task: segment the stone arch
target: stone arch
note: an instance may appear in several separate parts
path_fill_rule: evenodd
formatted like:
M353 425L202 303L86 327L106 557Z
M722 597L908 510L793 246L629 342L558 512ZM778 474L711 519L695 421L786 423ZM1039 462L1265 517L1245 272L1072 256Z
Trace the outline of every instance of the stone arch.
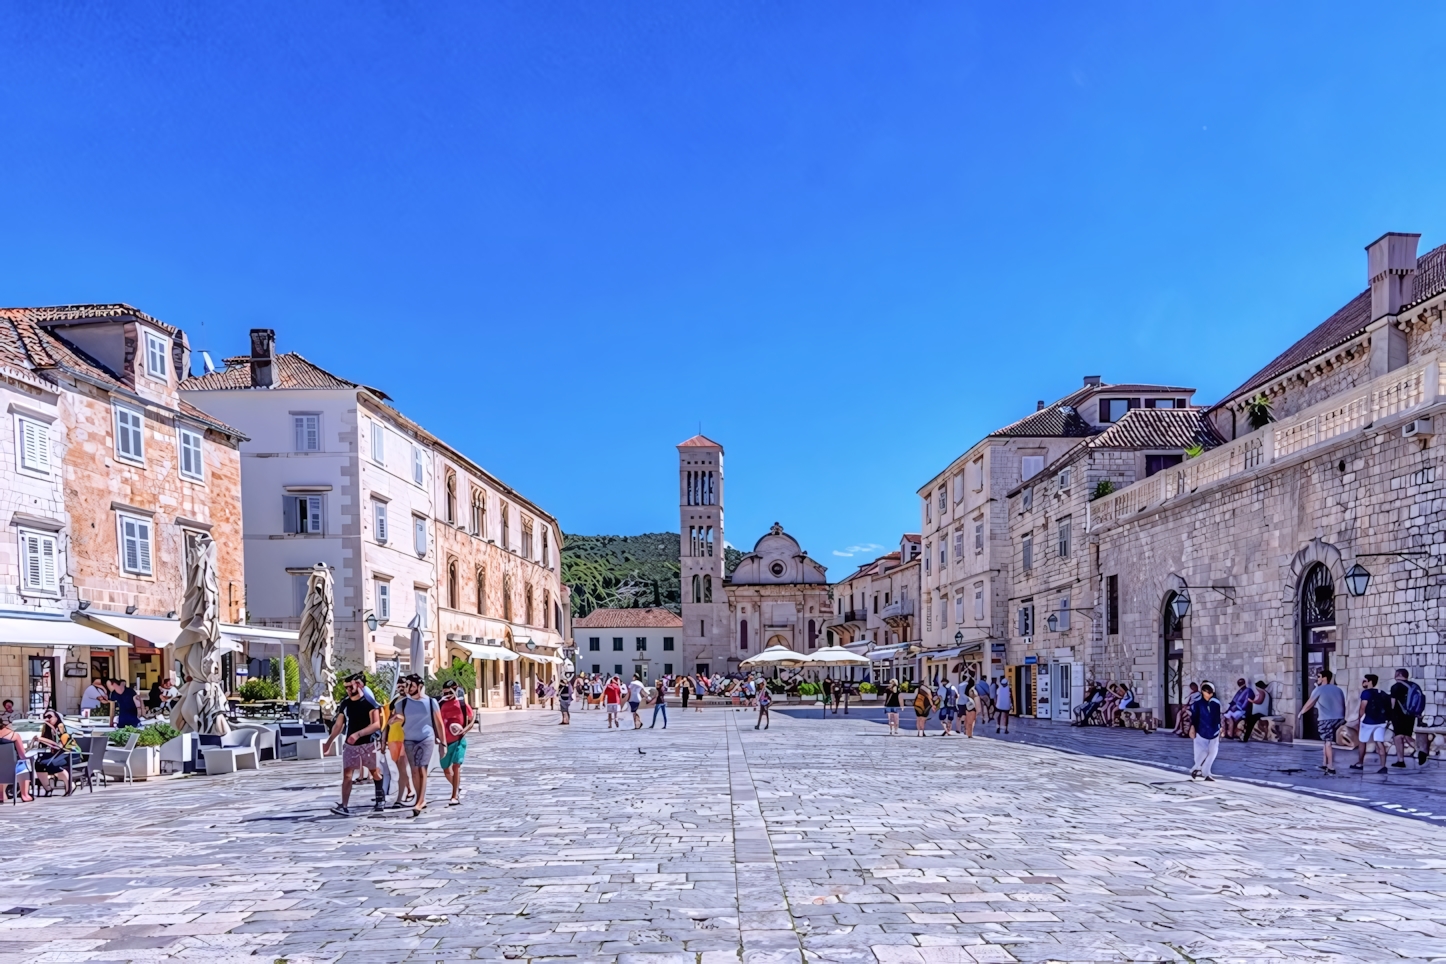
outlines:
M769 638L765 647L782 646L786 648L788 647L788 641L783 635L774 635Z
M1282 602L1290 614L1289 626L1291 645L1289 649L1294 664L1295 641L1299 639L1301 631L1301 589L1306 576L1315 564L1322 564L1328 569L1335 589L1335 606L1338 646L1337 655L1344 657L1348 652L1348 639L1347 624L1349 617L1348 593L1346 588L1344 559L1338 547L1319 538L1314 538L1295 554L1287 571L1282 588Z

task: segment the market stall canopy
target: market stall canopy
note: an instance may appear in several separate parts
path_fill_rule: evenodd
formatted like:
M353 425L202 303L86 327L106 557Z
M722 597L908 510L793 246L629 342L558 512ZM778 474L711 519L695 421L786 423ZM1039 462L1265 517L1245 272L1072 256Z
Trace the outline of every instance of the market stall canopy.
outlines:
M809 658L784 646L772 646L754 656L742 661L740 665L770 665L793 666L805 665Z
M852 652L840 646L827 646L808 656L807 660L810 664L833 665L865 665L871 662L868 658Z
M181 632L180 619L162 617L119 614L106 611L86 610L74 614L77 619L94 622L99 628L120 631L137 637L160 649L169 647ZM226 624L220 625L219 649L223 652L244 651L246 643L274 644L280 646L299 641L298 631L273 628Z
M49 614L36 612L0 611L0 645L49 646L85 646L95 648L111 648L129 646L129 643L73 621L65 614Z
M519 658L518 654L504 647L491 645L462 642L454 642L452 645L459 646L470 654L473 658L481 660L508 661L514 661Z
M524 652L518 654L522 659L540 663L555 664L559 664L564 661L559 657L542 654L528 653Z
M868 655L869 661L886 661L893 660L900 652L903 647L890 647L872 651Z

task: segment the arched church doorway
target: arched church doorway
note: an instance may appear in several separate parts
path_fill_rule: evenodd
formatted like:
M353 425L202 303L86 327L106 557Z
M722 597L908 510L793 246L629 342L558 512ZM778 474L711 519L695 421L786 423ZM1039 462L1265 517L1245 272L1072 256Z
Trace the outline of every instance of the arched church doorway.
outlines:
M1316 675L1322 669L1334 671L1332 664L1336 647L1335 589L1330 570L1324 564L1316 563L1306 573L1300 585L1298 607L1300 618L1301 658L1300 696L1303 704L1315 687ZM1317 732L1316 710L1312 709L1301 717L1299 734L1303 737L1313 738Z
M1165 597L1161 613L1161 663L1160 668L1162 684L1163 725L1173 726L1179 710L1184 706L1184 634L1183 619L1176 614L1174 604L1177 594L1171 590Z

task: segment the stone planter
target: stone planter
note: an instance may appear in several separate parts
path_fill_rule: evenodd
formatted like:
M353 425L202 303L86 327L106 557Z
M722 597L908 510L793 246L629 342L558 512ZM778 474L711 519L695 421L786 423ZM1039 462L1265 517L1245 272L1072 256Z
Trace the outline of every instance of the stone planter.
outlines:
M861 701L868 702L873 702L877 699L877 694L860 694Z
M132 776L134 780L143 780L161 775L161 748L155 747L137 747L132 758Z

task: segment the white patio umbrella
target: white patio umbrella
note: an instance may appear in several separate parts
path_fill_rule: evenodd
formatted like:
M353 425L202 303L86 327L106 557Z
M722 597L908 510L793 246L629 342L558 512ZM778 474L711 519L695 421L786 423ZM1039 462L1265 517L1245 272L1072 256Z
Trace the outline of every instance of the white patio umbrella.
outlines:
M330 568L319 562L310 572L299 634L299 659L300 691L298 697L303 706L304 715L309 718L329 718L335 711L333 695L336 679L333 661L334 635L334 589Z
M870 660L866 657L854 653L840 646L835 645L825 647L805 658L811 666L860 665L869 665Z
M803 665L808 661L808 657L793 651L782 645L776 645L767 648L756 655L742 661L739 665L757 667L767 665L787 667L795 667Z
M210 535L202 534L198 539L196 552L188 568L180 621L182 629L172 645L173 660L182 666L186 680L172 713L172 725L182 732L223 735L230 731L226 718L226 695L221 683L221 659L218 586L216 571L216 546Z

